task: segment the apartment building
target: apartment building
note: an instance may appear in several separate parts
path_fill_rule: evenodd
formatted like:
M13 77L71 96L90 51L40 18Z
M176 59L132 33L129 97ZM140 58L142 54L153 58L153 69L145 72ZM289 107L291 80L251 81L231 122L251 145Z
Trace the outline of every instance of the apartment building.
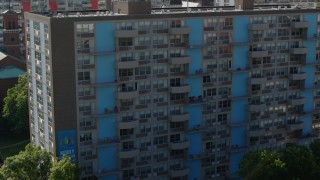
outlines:
M235 1L237 9L215 10L203 8L175 11L143 9L139 7L152 7L149 1L128 1L114 2L114 13L106 12L90 12L59 14L26 13L27 57L27 67L29 81L30 135L32 143L46 149L54 156L60 157L64 154L70 155L82 170L81 179L220 179L236 177L239 162L246 151L264 149L280 149L292 144L307 144L319 137L320 81L320 18L318 9L307 8L303 9L270 7L265 9L255 9L252 1Z

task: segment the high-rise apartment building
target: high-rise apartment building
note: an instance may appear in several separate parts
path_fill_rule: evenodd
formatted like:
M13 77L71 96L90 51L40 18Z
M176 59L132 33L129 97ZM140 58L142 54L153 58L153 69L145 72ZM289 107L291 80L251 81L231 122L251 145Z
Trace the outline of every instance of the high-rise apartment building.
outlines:
M70 155L83 170L81 175L83 179L215 179L231 178L235 176L240 161L246 151L261 149L280 149L292 144L307 144L319 137L320 81L320 17L318 9L307 8L303 9L270 7L254 9L252 0L239 0L235 2L237 10L216 10L201 8L189 11L150 10L150 1L129 1L113 2L114 13L98 12L56 14L26 13L27 60L29 79L29 95L31 142L48 150L52 155L60 157L64 154Z

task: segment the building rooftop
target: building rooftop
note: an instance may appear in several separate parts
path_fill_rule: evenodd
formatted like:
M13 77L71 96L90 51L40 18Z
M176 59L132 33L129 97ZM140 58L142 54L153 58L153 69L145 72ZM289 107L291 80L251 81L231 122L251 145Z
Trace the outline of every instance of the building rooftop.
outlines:
M280 3L282 4L277 4L255 5L253 10L244 10L236 9L235 6L215 6L207 7L209 6L195 7L179 7L157 8L152 8L151 15L169 14L184 14L188 13L192 14L197 13L197 14L216 13L226 12L227 13L235 13L246 12L252 14L261 14L257 12L263 11L261 12L269 11L285 11L296 10L294 11L301 10L317 10L315 3L308 4L308 6L297 5L293 6L289 4ZM46 12L30 12L32 13L42 15L49 17L58 18L64 18L69 17L73 18L78 17L86 17L109 16L126 16L129 14L119 13L114 12L107 10L89 10L87 11L68 11ZM137 14L140 15L149 15L151 14Z

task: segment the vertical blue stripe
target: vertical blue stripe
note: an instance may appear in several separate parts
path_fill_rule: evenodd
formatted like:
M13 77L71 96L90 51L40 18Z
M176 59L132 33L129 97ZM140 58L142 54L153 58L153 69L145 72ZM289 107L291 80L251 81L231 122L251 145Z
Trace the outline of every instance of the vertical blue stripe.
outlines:
M201 109L202 109L200 105L196 105L192 106L188 106L186 109L186 111L190 114L190 118L188 122L188 127L189 129L195 127L193 126L200 125L201 123Z
M239 17L234 17L234 22L233 20L234 28L233 34L234 36L234 41L232 42L239 43L248 42L249 38L249 34L248 29L249 20L248 16L237 16Z
M190 77L192 78L187 79L188 84L190 85L191 89L189 93L189 97L195 96L197 97L202 95L202 77L192 77L194 78Z
M190 58L191 60L189 66L189 74L193 74L197 71L201 69L202 69L202 49L188 49L186 52L186 53Z
M316 48L316 41L311 40L308 40L304 41L303 45L304 43L304 45L307 49L306 60L307 64L311 64L315 62L316 56L316 52L315 54Z
M231 159L230 164L230 173L233 174L237 173L239 167L238 167L240 163L241 162L244 155L244 153L242 152L238 152L236 153L232 153L230 159Z
M96 79L98 83L113 82L115 82L116 77L115 66L115 60L114 55L106 55L102 56L97 56L95 60L96 60Z
M247 86L248 77L248 73L246 72L242 72L244 73L234 73L232 77L232 96L235 97L241 97L246 95L247 93L247 88L251 88Z
M303 121L304 125L303 131L303 135L311 134L312 132L312 115L310 114L305 114L307 115L300 116L300 120Z
M187 163L188 168L189 166L189 171L188 180L200 180L201 178L200 179L201 175L200 173L201 165L200 160L189 160Z
M98 100L97 107L99 113L103 113L107 110L109 110L109 111L114 109L116 105L115 98L115 86L109 86L107 87L98 87L96 88L97 100Z
M201 140L201 134L197 133L198 134L191 133L193 134L188 134L188 139L190 143L190 145L188 151L188 155L200 155L201 153L201 149L202 145Z
M238 68L242 70L247 68L249 64L248 60L249 60L248 54L249 50L247 42L249 41L249 32L248 28L249 20L248 16L240 16L238 17L234 17L234 22L233 41L235 45L233 49L233 64L232 62L234 72L232 78L232 97L242 97L247 95L247 88L251 88L247 84L248 76L248 72L236 72ZM237 99L233 99L231 103L231 125L237 124L246 121L247 113L247 103L246 98L239 98ZM242 126L231 126L231 145L243 147L246 146L246 128L245 124ZM232 152L230 155L230 173L233 174L238 171L238 166L241 161L243 156L243 152Z
M306 73L307 75L305 82L305 88L312 88L314 85L314 74L315 70L314 66L304 66L303 68L302 66L302 71Z
M98 134L100 139L107 138L115 138L117 135L116 117L114 116L110 116L106 117L100 117L98 121Z
M317 33L317 14L305 14L304 16L304 20L308 22L309 22L309 26L307 32L308 37L313 37L315 33L316 35Z
M188 19L187 22L187 26L191 28L191 33L189 35L189 45L201 45L203 44L202 40L203 42L202 36L203 38L203 19L199 18L200 19Z
M113 51L115 50L114 35L114 24L109 22L110 23L104 22L98 23L96 23L96 51L98 52L109 51Z
M117 155L117 149L115 144L114 146L104 147L99 148L98 151L98 160L99 165L98 170L115 170L117 167L117 158L116 153ZM111 178L106 178L109 179ZM113 179L112 177L111 179Z

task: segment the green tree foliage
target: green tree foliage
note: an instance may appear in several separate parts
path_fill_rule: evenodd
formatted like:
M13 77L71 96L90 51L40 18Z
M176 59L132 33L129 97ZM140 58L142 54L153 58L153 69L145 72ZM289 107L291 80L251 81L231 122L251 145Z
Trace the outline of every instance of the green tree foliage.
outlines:
M3 116L3 120L7 126L11 131L12 132L18 135L27 134L28 134L29 127L28 122L29 124L28 109L28 96L27 75L25 74L21 76L20 75L18 82L15 86L7 90L7 95L4 99L4 105L2 114Z
M64 156L61 160L55 163L51 169L50 172L49 180L62 180L60 179L67 180L76 180L79 178L78 175L79 174L76 165L71 162L71 158L66 156Z
M28 144L25 149L26 150L22 151L17 155L6 158L6 159L4 163L0 169L0 175L1 173L5 180L6 179L18 180L22 179L27 180L33 180L35 179L40 180L44 180L48 179L49 175L50 168L52 167L51 157L49 153L45 150L41 150L39 147L35 147L29 144Z
M320 141L315 141L310 144L310 148L312 152L312 153L316 159L316 162L319 166L320 164Z
M310 150L303 146L293 146L283 150L280 154L281 158L286 164L285 170L284 172L286 179L312 179L313 175L313 172L312 172L315 167L315 163L313 157L313 156Z
M250 180L263 180L272 179L295 180L314 180L319 179L320 175L320 168L317 156L320 154L319 150L320 146L319 142L315 142L310 145L310 149L303 146L292 146L282 150L278 152L274 151L268 151L264 150L262 151L250 152L245 155L242 161L239 166L239 175L245 179Z
M282 170L284 169L285 165L279 158L279 156L275 151L271 151L265 150L264 151L256 152L252 152L248 154L246 154L243 160L240 164L240 169L239 174L246 179L250 180L252 179L267 180L275 178L281 176Z
M6 158L3 164L0 168L0 180L4 179L5 180L9 179L12 180L48 180L46 179L53 180L77 180L79 177L79 173L76 165L72 163L69 157L64 157L59 161L52 162L52 159L49 153L45 150L43 150L30 144L25 147L25 150L21 152L17 155Z

